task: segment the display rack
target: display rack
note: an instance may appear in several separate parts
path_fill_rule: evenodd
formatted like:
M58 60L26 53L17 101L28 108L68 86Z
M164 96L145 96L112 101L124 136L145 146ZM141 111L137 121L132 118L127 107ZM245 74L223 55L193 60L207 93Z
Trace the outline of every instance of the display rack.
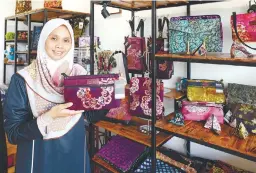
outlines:
M151 60L153 60L152 69L152 119L152 135L146 138L152 143L144 143L144 145L152 147L152 172L156 172L156 148L160 146L164 143L164 139L159 146L159 136L156 134L156 130L158 130L174 136L178 136L187 140L187 150L190 154L190 141L192 141L207 146L229 153L254 161L256 160L256 153L255 149L256 143L256 136L251 136L246 140L242 140L234 136L230 137L231 128L225 125L222 127L223 131L222 135L218 137L211 135L207 129L203 129L202 123L196 122L186 121L186 127L178 127L166 122L173 115L170 115L161 120L156 121L156 71L156 60L181 61L187 63L187 78L191 79L191 63L202 63L247 66L256 66L256 59L231 58L229 54L209 54L206 56L195 56L171 54L159 54L155 55L156 31L156 9L159 8L175 7L180 6L187 6L187 15L190 16L190 6L192 5L210 3L219 2L221 1L193 1L183 0L181 1L168 0L164 1L112 1L108 2L107 6L131 11L131 20L134 20L134 13L138 11L147 10L151 9L152 31L152 51ZM99 121L95 126L105 128L109 131L128 138L134 141L141 143L141 140L134 135L134 127L126 127L108 122ZM90 29L91 43L93 43L94 33L94 4L103 5L103 1L93 1L91 4L91 8ZM93 157L93 161L98 165L106 169L111 172L118 172L118 171L101 159ZM164 96L177 100L184 95L174 90ZM191 129L198 128L198 134L187 132ZM94 59L91 58L91 67L93 67ZM91 75L95 69L91 68ZM94 52L91 52L91 56L94 57ZM91 49L93 49L93 44L91 44ZM90 151L92 155L95 151ZM171 136L166 136L167 138L171 138ZM230 139L230 142L225 141Z
M72 21L72 19L74 19L78 17L90 17L89 13L85 13L66 10L57 9L51 8L43 8L39 9L33 10L30 11L11 16L5 18L5 35L7 32L7 22L9 21L13 21L15 22L14 26L15 28L14 30L15 36L14 40L5 40L4 43L4 49L6 49L7 42L8 43L13 43L14 45L14 63L4 63L3 83L6 83L6 67L9 66L13 66L14 68L14 73L16 73L18 65L19 66L25 66L30 64L31 62L31 55L35 55L37 51L32 51L31 48L31 43L32 39L31 32L28 32L32 30L31 25L33 23L41 23L43 26L48 20L56 18L61 18ZM17 36L18 28L18 22L22 22L27 24L27 37L29 39L23 40L19 40ZM17 44L19 43L25 43L29 46L27 51L18 52L17 49ZM28 61L24 64L17 63L17 54L25 54L26 56L26 61Z

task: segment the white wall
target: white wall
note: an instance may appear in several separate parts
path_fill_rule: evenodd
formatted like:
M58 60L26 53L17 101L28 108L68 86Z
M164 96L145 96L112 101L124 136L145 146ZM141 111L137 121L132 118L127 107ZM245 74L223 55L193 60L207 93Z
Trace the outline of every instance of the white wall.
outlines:
M127 20L130 19L131 13L123 10L121 15L112 16L106 19L103 18L100 13L101 7L96 5L95 12L95 35L100 36L102 50L103 49L118 50L123 48L124 36L130 35L130 29ZM256 85L256 79L253 75L256 69L253 67L246 67L222 65L198 64L192 64L192 78L224 79L224 83L232 82ZM230 20L230 16L234 10L238 13L245 13L248 7L248 0L230 0L227 2L223 2L211 4L197 5L191 7L191 15L210 14L217 14L221 15L223 24L224 40L223 52L228 53L232 42L231 35ZM200 156L211 159L219 159L244 169L254 172L256 172L256 166L255 162L250 161L225 153L193 143L191 147L192 155ZM63 0L63 8L68 10L83 11L89 12L90 6L89 0ZM175 73L171 80L165 82L165 86L171 87L175 87L176 80L186 76L186 63L179 62L175 62ZM0 26L4 26L4 17L15 14L14 13L15 6L13 2L16 0L9 0L1 3L0 10ZM186 15L186 7L179 7L177 8L169 8L157 10L158 16L166 15L169 19L172 16ZM145 36L151 35L151 10L139 12L134 15L140 16L146 19L145 24ZM170 147L182 152L186 152L184 147L185 141L177 138L174 138L166 144ZM0 71L2 71L3 61L3 41L0 41ZM42 0L33 0L33 9L37 8L41 8L43 4ZM0 27L0 40L4 39L3 35L4 31L4 27ZM2 82L2 75L0 75L0 82ZM170 107L172 107L172 103Z

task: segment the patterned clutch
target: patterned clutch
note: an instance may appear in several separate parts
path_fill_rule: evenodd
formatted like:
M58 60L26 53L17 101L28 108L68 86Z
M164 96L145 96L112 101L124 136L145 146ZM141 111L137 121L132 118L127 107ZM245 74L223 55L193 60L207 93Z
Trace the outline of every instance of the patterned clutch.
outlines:
M186 172L181 169L170 165L161 160L157 159L156 162L156 173L184 173ZM151 173L151 157L149 157L138 167L139 168L135 170L134 173Z
M246 171L233 166L228 164L221 161L218 161L213 165L212 169L208 172L211 173L251 173L253 172Z
M101 158L113 166L121 172L127 172L133 169L135 165L139 162L140 162L147 157L148 153L148 147L147 147L143 145L132 141L126 138L116 135L118 136L113 136L110 141L101 148L96 154L96 156Z
M150 118L152 114L152 89L151 85L152 81L150 78L138 77L132 77L130 83L130 112L132 115L141 117L146 118ZM159 81L161 80L157 80L156 99L156 118L158 119L162 118L163 114L164 114L163 97L163 92L164 90L163 83Z
M187 91L187 96L189 100L190 101L209 102L221 103L225 103L224 87L222 83L217 81L205 80L188 80Z
M119 80L119 75L117 74L108 74L104 75L91 75L69 76L65 76L64 81L64 96L65 102L73 102L73 106L69 108L71 109L76 110L96 110L109 109L117 107L120 105L120 99L115 99L115 80Z
M62 0L44 0L44 7L47 8L53 8L62 9Z

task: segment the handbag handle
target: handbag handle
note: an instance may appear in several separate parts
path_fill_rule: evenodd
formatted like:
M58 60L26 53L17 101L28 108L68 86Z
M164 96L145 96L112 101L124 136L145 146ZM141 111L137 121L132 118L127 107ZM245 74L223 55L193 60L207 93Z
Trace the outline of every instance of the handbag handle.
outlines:
M159 18L158 21L158 26L159 38L162 38L163 30L166 22L167 26L167 31L169 26L169 21L167 17L162 18L164 19ZM167 33L168 35L168 32Z
M239 36L237 29L237 23L236 12L233 12L232 16L233 20L233 25L235 32L236 35L239 41L244 45L249 48L253 50L256 50L256 48L254 48L248 45L243 41L242 40Z
M139 23L136 29L136 33L137 32L140 30L140 37L144 37L144 20L142 19L140 19ZM129 24L132 32L132 37L135 37L136 35L134 28L135 30L134 25L134 21L133 20L129 20Z
M128 67L127 58L125 54L121 51L116 51L110 56L113 56L120 53L122 54L124 67L125 72L126 80L129 85L130 82L130 77L128 71Z

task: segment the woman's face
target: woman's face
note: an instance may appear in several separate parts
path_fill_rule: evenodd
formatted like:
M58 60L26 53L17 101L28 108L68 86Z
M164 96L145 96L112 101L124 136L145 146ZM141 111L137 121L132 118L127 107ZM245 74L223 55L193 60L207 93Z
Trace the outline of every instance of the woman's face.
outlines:
M66 26L62 25L63 26L60 26L51 32L46 40L45 45L45 50L49 57L53 59L54 60L59 60L61 59L68 53L72 46L72 41L70 33Z

